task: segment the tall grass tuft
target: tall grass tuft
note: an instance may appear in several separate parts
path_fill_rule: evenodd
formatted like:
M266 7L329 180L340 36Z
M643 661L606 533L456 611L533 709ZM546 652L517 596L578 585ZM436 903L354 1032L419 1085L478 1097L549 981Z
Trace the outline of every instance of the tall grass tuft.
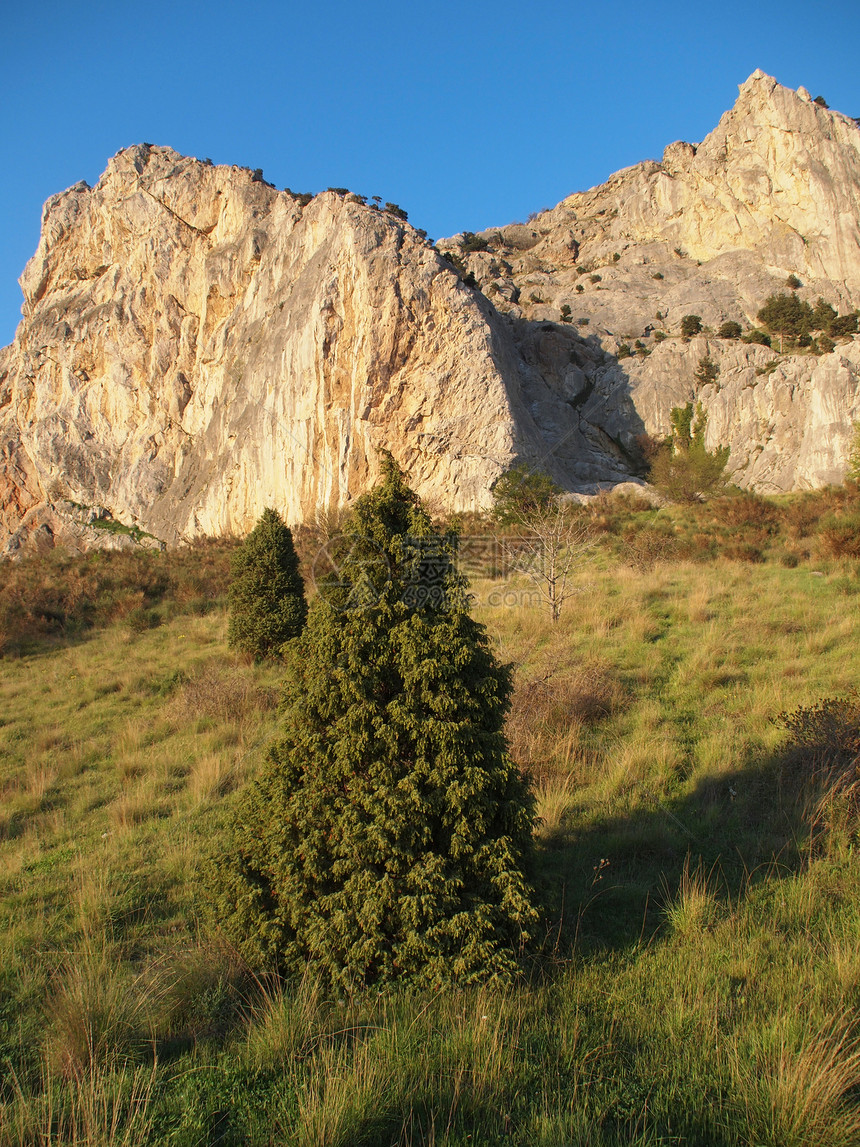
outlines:
M667 924L674 935L690 941L715 924L719 915L719 905L715 891L716 883L713 873L706 873L700 862L691 868L690 857L688 853L679 881L677 891L673 897L664 883L665 904L663 911Z
M735 1072L737 1087L752 1142L772 1143L792 1147L852 1147L860 1141L860 1114L856 1102L856 1091L860 1084L860 1041L856 1033L844 1027L841 1019L834 1019L820 1031L805 1034L798 1043L787 1033L788 1022L779 1023L775 1031L765 1033L753 1050L752 1058L735 1059Z
M157 1078L157 1064L143 1066L88 1072L61 1084L50 1071L44 1071L36 1096L29 1093L13 1078L13 1100L0 1108L0 1147L137 1147L151 1141L154 1118L153 1096Z
M46 1040L46 1060L50 1070L66 1080L80 1078L89 1073L140 1059L146 1048L152 1048L152 1019L159 992L152 982L130 972L117 958L117 953L104 943L88 942L64 963L54 978L46 1009L49 1022Z

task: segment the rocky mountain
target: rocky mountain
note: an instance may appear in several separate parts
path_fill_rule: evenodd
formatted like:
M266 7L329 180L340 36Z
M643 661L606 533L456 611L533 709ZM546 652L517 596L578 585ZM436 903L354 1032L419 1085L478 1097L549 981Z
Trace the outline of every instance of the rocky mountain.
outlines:
M492 482L518 456L549 470L571 490L626 481L637 469L639 436L667 432L671 407L696 399L708 409L708 442L731 445L730 468L741 485L781 491L841 480L853 420L860 418L860 340L842 337L830 353L786 353L714 334L727 319L751 328L763 301L797 275L804 300L826 299L843 315L860 305L860 130L855 122L756 72L741 88L737 103L701 145L672 144L661 161L641 163L523 223L431 244L394 208L382 210L340 189L306 197L273 188L257 172L188 159L167 148L142 145L118 153L94 189L80 183L46 203L39 248L20 279L26 302L14 344L0 352L0 546L12 553L30 541L93 544L147 534L171 545L197 536L244 533L266 505L276 505L293 523L347 504L376 477L379 449L390 449L423 497L440 508L471 509L488 504ZM680 338L681 318L700 315L702 334ZM718 370L709 382L694 378L703 358Z
M758 70L740 88L738 101L700 145L678 142L668 145L660 162L647 161L617 173L601 186L571 196L529 221L468 236L439 242L457 252L499 311L532 343L536 326L551 324L553 333L564 319L608 356L582 377L575 369L558 380L576 393L583 418L631 451L638 432L666 435L672 407L700 400L709 415L707 444L731 446L729 467L738 484L772 493L842 481L853 421L860 417L860 344L844 338L829 355L791 354L713 336L727 320L754 329L759 309L770 295L792 292L787 280L802 282L797 296L814 306L819 297L844 314L860 306L860 128L857 121L820 105L803 88L793 92ZM684 315L700 316L704 335L686 342L678 337ZM697 364L708 357L720 372L712 385L696 382Z

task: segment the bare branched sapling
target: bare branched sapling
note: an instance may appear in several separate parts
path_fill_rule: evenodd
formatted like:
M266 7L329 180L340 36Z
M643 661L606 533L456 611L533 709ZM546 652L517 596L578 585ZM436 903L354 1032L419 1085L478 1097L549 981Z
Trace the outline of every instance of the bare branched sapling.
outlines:
M564 603L581 590L574 580L584 554L594 546L593 530L580 509L555 496L541 505L523 512L519 519L523 534L506 540L504 545L510 568L528 577L539 594L541 603L549 609L553 623L558 622Z

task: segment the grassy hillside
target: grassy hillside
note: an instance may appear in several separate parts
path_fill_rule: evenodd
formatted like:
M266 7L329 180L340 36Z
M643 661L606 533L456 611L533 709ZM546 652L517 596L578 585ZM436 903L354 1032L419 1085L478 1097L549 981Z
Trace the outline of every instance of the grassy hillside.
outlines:
M206 910L205 857L220 847L231 802L276 729L279 669L241 663L226 647L227 544L170 555L140 552L71 559L56 554L3 569L0 612L6 651L0 665L0 1144L448 1144L850 1144L860 1139L860 870L853 799L828 795L816 772L822 760L775 720L779 714L852 690L859 680L856 498L834 493L776 503L742 498L671 513L608 501L591 512L601 540L577 570L578 589L555 626L528 601L528 582L496 578L489 559L475 570L476 610L518 676L509 730L516 756L534 775L541 811L539 888L545 908L544 941L516 991L472 990L427 997L403 992L329 1002L309 983L285 985L255 977L224 944Z

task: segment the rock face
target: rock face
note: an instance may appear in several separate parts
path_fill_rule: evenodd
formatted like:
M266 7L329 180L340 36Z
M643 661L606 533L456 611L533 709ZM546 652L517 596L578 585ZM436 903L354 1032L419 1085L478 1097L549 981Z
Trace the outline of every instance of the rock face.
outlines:
M730 467L742 484L777 491L841 480L853 420L860 417L860 342L845 341L829 355L778 355L769 349L716 338L711 331L727 318L751 325L762 302L796 273L804 299L825 298L843 313L860 304L860 131L854 122L757 72L742 87L737 104L701 145L671 144L662 159L622 171L598 188L574 195L533 221L484 232L477 246L458 237L431 247L403 220L336 191L305 199L276 190L245 168L214 167L147 144L119 152L93 190L81 183L47 202L39 248L23 274L24 314L14 345L0 352L0 545L10 553L29 541L76 540L85 545L122 535L93 528L113 520L172 545L198 535L244 534L268 504L296 522L347 504L374 481L380 448L390 449L422 496L439 508L472 509L488 504L492 482L518 456L539 464L572 489L624 481L635 467L637 435L667 431L671 407L696 398L709 410L708 440L731 445ZM706 334L689 342L676 337L681 316L700 314ZM692 376L704 356L720 367L716 382L698 388ZM467 286L445 251L449 249L476 277L484 293ZM618 359L619 343L638 341L641 354Z
M487 322L488 306L408 225L330 192L304 206L239 169L207 166L163 148L135 147L116 156L94 190L81 184L49 200L45 208L41 243L24 274L25 317L15 343L0 362L5 408L2 443L4 527L11 533L62 528L62 519L101 509L170 543L201 534L243 533L268 503L279 506L293 522L347 502L373 479L379 448L391 448L426 498L461 509L484 501L489 485L517 453L537 450L527 414L516 421L517 394L509 394L506 375L516 376L512 350Z
M599 370L594 395L605 395L603 405L610 432L624 436L622 408L612 401L619 390L627 392L648 433L659 438L669 434L671 407L700 402L708 415L705 443L709 450L725 444L731 448L729 467L737 485L770 494L842 483L853 438L853 424L860 419L860 340L848 341L831 354L820 356L781 356L768 348L708 337L673 339L661 343L648 358L632 357ZM719 370L716 382L700 385L694 380L698 364L707 357Z
M484 251L462 251L462 258L499 311L507 316L519 345L543 324L571 325L606 357L587 372L588 397L580 409L584 420L630 450L637 433L666 434L672 406L700 400L709 417L708 442L731 445L729 468L738 484L772 492L842 481L852 422L860 417L858 346L846 338L831 355L780 354L713 335L728 319L750 328L768 296L789 291L789 275L802 281L797 295L814 306L820 296L844 314L860 306L860 127L855 120L816 104L803 88L794 93L758 70L741 86L738 101L700 145L678 142L667 146L661 163L648 161L614 174L604 185L571 196L528 222L481 232ZM688 342L678 337L684 315L699 315L709 337ZM694 375L704 356L721 368L717 385L698 387ZM439 247L462 248L462 235L439 243Z
M563 297L580 313L614 333L643 330L649 325L669 324L694 303L706 323L745 318L752 323L765 294L784 288L789 273L803 280L803 294L815 300L818 294L844 309L860 304L860 128L855 120L813 103L804 89L794 93L758 70L740 88L738 101L700 145L676 142L665 149L662 164L650 160L620 171L599 187L572 195L530 222L482 232L491 249L467 258L486 290L495 285L497 299L516 292L522 315L558 318L556 303ZM591 282L590 273L601 274L599 286ZM533 297L544 298L544 311ZM655 302L663 318L655 319Z

